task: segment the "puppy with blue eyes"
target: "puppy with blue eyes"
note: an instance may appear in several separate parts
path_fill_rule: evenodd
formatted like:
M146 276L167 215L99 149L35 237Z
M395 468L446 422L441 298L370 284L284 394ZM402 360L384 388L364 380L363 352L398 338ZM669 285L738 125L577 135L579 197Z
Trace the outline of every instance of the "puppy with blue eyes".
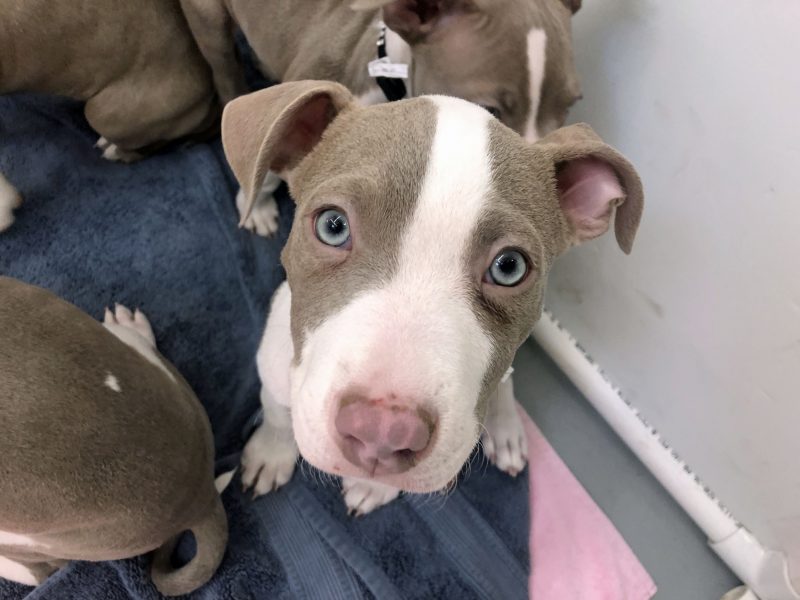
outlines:
M257 360L265 420L246 445L242 461L242 483L261 495L289 481L299 454L317 469L343 477L344 500L352 513L364 514L394 499L400 491L426 493L448 488L480 441L486 454L496 466L514 476L524 468L527 457L525 434L517 413L510 368L515 353L540 317L546 276L556 256L576 244L603 234L614 217L617 241L624 252L630 252L643 207L642 186L631 164L583 124L563 128L530 144L478 106L451 97L427 96L379 106L360 107L346 88L331 82L301 81L273 87L232 101L222 115L225 151L251 207L269 170L287 179L298 209L282 259L288 277L274 297Z

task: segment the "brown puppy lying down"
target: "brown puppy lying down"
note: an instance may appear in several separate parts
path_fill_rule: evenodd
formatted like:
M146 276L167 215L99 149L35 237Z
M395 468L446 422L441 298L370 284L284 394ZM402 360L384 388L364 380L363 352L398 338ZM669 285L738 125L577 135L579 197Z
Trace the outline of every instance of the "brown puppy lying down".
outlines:
M191 389L176 370L158 353L150 326L143 314L118 305L114 313L107 311L102 325L70 304L42 289L0 276L0 466L0 576L35 586L69 560L110 560L135 556L157 549L152 570L153 583L166 595L186 594L205 583L217 570L228 539L227 519L213 480L213 440L207 416ZM197 542L198 553L187 565L176 570L169 565L172 539L184 530L192 530Z
M0 0L0 94L23 91L57 94L86 102L85 113L88 122L102 137L97 141L105 158L126 161L138 158L140 151L186 136L211 131L217 124L220 108L212 83L210 70L197 48L176 0L71 0L67 2L51 2L44 0ZM11 224L11 211L20 201L0 178L0 231Z

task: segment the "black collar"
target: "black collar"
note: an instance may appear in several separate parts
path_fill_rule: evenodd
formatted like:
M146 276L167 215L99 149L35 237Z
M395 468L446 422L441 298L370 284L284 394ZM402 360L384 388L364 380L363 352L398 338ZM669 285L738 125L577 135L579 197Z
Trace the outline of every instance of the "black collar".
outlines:
M407 91L406 86L402 79L379 76L375 76L375 80L389 102L400 100L406 97ZM386 44L386 26L382 24L380 28L377 46L377 51L378 59L383 59L387 57Z

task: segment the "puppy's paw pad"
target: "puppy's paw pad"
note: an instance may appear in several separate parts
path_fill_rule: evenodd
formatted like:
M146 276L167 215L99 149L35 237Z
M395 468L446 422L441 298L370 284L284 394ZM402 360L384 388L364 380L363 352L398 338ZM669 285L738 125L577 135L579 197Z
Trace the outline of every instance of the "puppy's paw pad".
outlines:
M348 510L348 514L356 517L365 515L397 498L400 493L399 489L376 482L353 478L343 477L342 482L342 493Z
M277 203L274 196L260 194L255 203L249 215L244 220L241 226L249 231L254 232L258 235L264 237L270 237L278 231L279 225L279 211ZM245 204L246 201L241 188L237 194L236 203L241 218L246 209Z
M518 475L525 467L528 458L527 437L522 423L517 413L503 415L495 415L487 420L486 427L481 437L481 441L484 453L497 468L513 476Z
M241 478L244 491L252 489L254 497L260 496L281 487L290 480L295 469L298 456L298 452L296 444L291 436L291 432L282 432L279 436L262 425L253 435L246 445L241 460Z
M117 325L134 331L148 342L154 349L156 344L155 337L148 319L138 308L132 313L126 306L116 303L113 311L106 308L104 316L104 323L107 325Z

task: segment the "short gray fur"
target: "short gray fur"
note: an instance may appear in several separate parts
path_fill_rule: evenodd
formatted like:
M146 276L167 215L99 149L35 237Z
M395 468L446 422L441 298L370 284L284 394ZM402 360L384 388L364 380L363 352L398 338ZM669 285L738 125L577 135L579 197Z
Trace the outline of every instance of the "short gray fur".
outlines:
M708 546L705 537L689 518L536 343L529 341L520 348L515 361L515 388L517 396L557 452L604 512L608 515L658 585L656 600L716 600L740 582Z

